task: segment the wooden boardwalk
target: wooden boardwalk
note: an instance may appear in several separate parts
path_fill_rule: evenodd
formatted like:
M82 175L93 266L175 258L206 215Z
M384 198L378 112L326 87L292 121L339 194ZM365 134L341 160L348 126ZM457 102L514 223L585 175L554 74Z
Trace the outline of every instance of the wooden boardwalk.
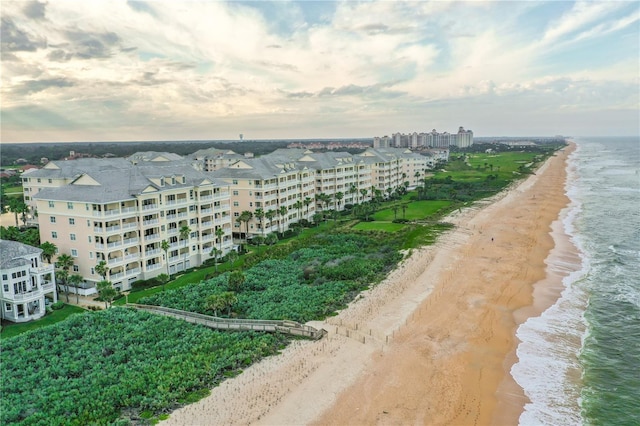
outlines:
M125 306L153 313L172 317L184 320L188 322L203 325L210 328L226 330L245 331L280 332L292 335L305 337L317 340L323 337L327 332L323 329L318 330L312 327L292 321L282 320L263 320L241 319L230 319L211 316L159 306L135 304L128 304Z

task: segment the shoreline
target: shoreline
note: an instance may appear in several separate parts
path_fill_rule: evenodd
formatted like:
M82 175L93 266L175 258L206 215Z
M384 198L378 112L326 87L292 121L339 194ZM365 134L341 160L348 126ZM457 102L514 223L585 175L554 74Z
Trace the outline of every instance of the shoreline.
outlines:
M210 396L175 411L163 424L372 424L403 424L407 423L460 424L516 423L526 401L523 391L514 381L511 387L503 388L501 384L509 375L509 353L515 355L517 322L514 316L517 310L534 304L534 285L546 276L545 261L555 244L548 229L568 202L564 189L568 146L550 158L531 176L487 200L482 200L448 218L457 227L440 237L434 245L416 250L380 284L365 292L336 316L309 325L325 328L330 334L319 342L296 341L278 355L251 366L240 375L211 390ZM495 417L512 393L519 389L507 417Z

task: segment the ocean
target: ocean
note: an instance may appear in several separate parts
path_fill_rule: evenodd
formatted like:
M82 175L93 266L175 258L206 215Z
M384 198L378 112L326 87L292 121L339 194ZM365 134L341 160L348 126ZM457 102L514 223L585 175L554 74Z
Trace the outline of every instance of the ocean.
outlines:
M560 255L554 260L553 252L547 262L550 269L565 270L561 294L556 302L539 316L528 319L516 330L520 343L517 349L518 362L512 367L511 374L530 400L520 418L520 425L640 425L640 142L639 138L575 138L577 149L570 155L566 190L571 203L561 214L562 227L577 249L580 261L564 265Z

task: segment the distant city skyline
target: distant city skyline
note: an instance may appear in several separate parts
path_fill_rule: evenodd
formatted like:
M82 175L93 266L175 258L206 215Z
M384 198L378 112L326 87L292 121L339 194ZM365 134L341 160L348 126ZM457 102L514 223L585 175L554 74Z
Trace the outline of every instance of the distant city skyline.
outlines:
M240 140L290 139L337 138L362 138L410 132L455 131L460 125L473 130L476 136L552 136L558 134L578 136L640 135L640 19L640 2L446 2L336 1L280 2L76 1L58 0L50 2L3 1L1 10L1 142L38 142L182 140Z

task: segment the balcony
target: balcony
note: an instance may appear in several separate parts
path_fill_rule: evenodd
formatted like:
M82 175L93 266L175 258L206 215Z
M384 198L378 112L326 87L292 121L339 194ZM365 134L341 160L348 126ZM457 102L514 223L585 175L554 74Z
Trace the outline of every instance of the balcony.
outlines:
M43 293L41 290L36 288L28 292L15 294L11 295L11 294L6 295L3 297L7 300L22 301L39 298Z
M214 197L212 195L209 195L205 196L201 196L199 199L200 202L203 202L213 200Z
M138 227L138 223L136 222L128 222L130 223L125 223L122 225L122 229L124 230L129 229L136 228Z
M48 282L42 285L42 291L43 293L47 293L55 290L55 287L53 283L52 282Z
M208 208L206 209L201 209L200 212L202 214L206 214L214 212L212 208Z
M122 246L122 241L120 240L116 241L107 243L107 247L110 248L114 248Z
M110 226L105 228L107 233L118 231L122 228L118 225L114 225L116 226Z
M108 264L111 268L112 267L123 262L124 258L122 257L115 257L117 258L112 258L108 259Z
M146 204L148 205L143 205L142 208L145 211L157 209L160 206L157 204Z
M133 254L129 254L125 255L124 259L128 261L132 260L135 260L140 258L140 254L138 253L131 253ZM147 252L148 254L150 253L148 252Z
M152 219L148 220L144 220L143 222L143 226L148 226L156 224L159 224L159 219Z
M33 267L30 268L30 273L35 275L35 274L39 275L43 274L52 273L54 272L54 265L46 264L35 268Z
M156 249L148 250L145 252L145 256L150 256L158 254L160 254L162 250L159 248Z
M109 276L110 280L115 280L124 277L124 273L122 272L117 272L119 273L111 274Z
M147 271L151 271L156 270L162 267L163 265L158 263L156 264L147 265L146 268Z
M155 234L147 235L145 237L145 241L153 241L158 240L161 238L159 233Z
M137 267L139 268L135 268L127 270L126 273L127 276L136 275L140 273L141 272L141 268Z

